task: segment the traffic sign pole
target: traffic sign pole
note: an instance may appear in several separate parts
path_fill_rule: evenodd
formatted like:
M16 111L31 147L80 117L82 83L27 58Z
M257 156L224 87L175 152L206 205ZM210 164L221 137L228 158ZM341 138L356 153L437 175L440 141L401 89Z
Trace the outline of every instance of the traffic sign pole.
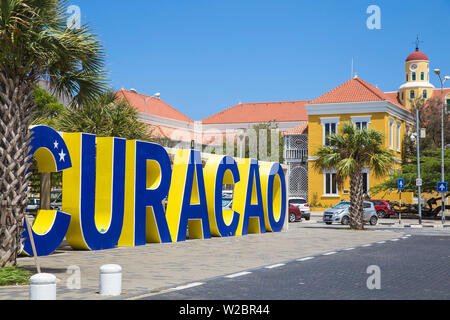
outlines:
M399 220L399 224L403 223L402 222L401 218L402 218L401 214L402 214L402 195L402 191L404 190L405 186L405 180L403 178L399 178L398 181L398 190L400 194L399 199L400 199L400 203Z
M445 224L446 220L445 213L445 193L447 193L448 189L448 183L444 182L440 182L439 184L438 182L438 192L441 192L442 194L442 224Z

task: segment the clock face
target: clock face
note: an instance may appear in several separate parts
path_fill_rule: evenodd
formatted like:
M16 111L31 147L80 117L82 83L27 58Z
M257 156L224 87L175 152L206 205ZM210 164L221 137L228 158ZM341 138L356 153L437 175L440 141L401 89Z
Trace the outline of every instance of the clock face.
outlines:
M412 63L414 64L411 64L410 69L412 71L416 71L418 69L418 65L416 63Z

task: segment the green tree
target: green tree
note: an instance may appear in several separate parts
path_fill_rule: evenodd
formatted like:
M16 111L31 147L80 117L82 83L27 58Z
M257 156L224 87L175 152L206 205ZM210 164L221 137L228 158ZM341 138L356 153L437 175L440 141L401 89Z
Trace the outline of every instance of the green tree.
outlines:
M419 118L420 128L426 128L426 137L421 139L420 144L421 150L432 150L441 148L442 116L442 103L440 95L439 96L425 100L420 98L413 101L412 106L413 110L412 111L415 117L416 109L419 109ZM444 119L444 135L448 145L450 142L450 122L447 115Z
M316 154L318 158L314 164L315 170L320 170L335 169L338 181L342 183L345 179L350 178L350 225L352 229L360 230L364 229L363 213L363 181L362 172L364 168L370 168L378 178L386 175L392 167L394 159L393 153L389 150L383 147L384 136L382 132L377 131L373 129L367 129L359 130L353 122L344 123L339 133L328 136L329 145L320 147Z
M426 101L420 98L413 101L412 108L415 116L415 110L419 109L419 126L426 129L426 138L420 138L420 149L421 177L423 181L422 191L426 193L437 192L437 183L441 181L441 106L442 108L440 97L437 98L432 98ZM418 170L417 165L417 145L414 138L413 140L410 135L405 137L403 145L403 162L402 169L390 175L388 180L372 189L376 192L392 190L397 190L397 182L399 178L405 179L405 192L413 192L417 197L418 191L416 184L417 174ZM450 150L446 149L444 155L445 176L446 181L450 181ZM450 122L446 116L444 119L444 132L447 143L450 143Z
M57 98L47 92L46 90L36 86L33 92L33 98L36 106L35 109L36 109L33 124L38 125L40 124L49 126L57 129L57 120L60 115L66 110L63 104L59 103Z
M87 103L82 108L69 107L60 116L57 122L58 129L64 132L80 132L91 133L101 137L118 137L133 140L138 140L151 141L151 131L143 123L139 121L138 112L125 100L118 99L113 91L105 91L97 100Z
M51 88L63 95L73 97L73 104L81 105L95 99L106 87L104 67L104 53L101 44L91 32L89 26L85 25L80 28L69 29L66 24L68 19L66 1L58 0L0 0L0 267L16 264L18 252L21 247L21 238L23 222L27 204L26 191L30 178L29 144L31 140L29 129L36 111L36 104L33 98L33 90L40 80L47 80Z
M421 190L426 193L437 192L437 183L441 181L441 149L436 149L434 150L426 150L421 153L421 176L423 183ZM399 178L405 179L405 192L413 192L417 196L418 190L416 185L417 173L417 157L410 158L411 162L403 165L400 171L390 175L389 179L372 189L376 193L382 191L393 190L397 190L397 183ZM445 173L446 181L450 181L450 149L446 149L444 157Z

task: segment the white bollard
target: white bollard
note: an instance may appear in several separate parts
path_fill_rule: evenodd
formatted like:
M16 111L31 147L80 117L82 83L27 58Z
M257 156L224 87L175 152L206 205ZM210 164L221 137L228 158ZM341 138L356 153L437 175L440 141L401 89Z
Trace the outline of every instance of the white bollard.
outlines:
M100 294L108 296L120 296L122 289L122 268L118 265L110 264L108 265L103 265L100 269Z
M51 274L42 273L34 275L30 279L30 300L56 300L56 277Z

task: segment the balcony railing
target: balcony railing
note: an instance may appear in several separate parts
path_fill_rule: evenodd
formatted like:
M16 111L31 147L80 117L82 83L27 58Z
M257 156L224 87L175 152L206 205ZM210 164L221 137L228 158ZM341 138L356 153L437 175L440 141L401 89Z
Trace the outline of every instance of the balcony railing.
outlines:
M288 160L292 161L293 160L297 160L303 162L307 162L308 156L308 150L302 149L289 149L285 150L285 159Z

